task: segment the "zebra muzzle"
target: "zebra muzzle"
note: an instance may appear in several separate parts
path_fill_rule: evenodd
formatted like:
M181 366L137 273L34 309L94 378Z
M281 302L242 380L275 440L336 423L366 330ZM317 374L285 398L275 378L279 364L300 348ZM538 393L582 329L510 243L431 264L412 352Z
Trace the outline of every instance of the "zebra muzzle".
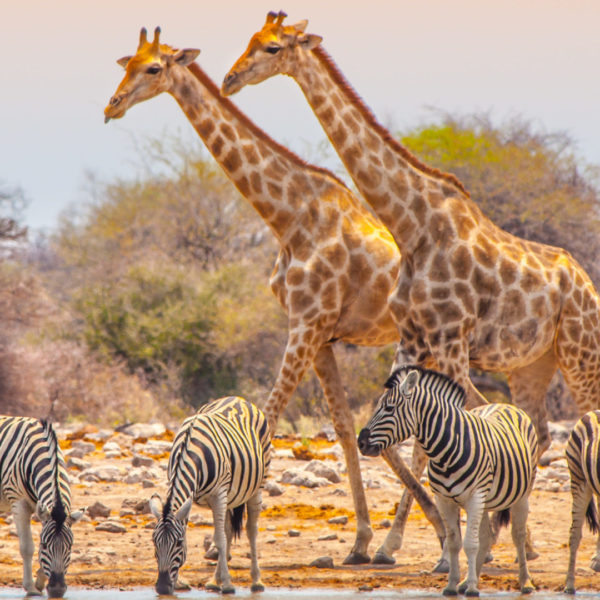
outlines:
M377 456L381 453L381 449L377 446L371 444L370 439L370 430L367 428L363 428L360 432L358 438L358 447L361 453L365 456Z
M159 572L159 575L155 585L155 591L160 595L172 595L174 591L174 583L172 582L168 571Z
M47 586L47 590L49 598L62 598L66 591L67 587L65 582L64 573L56 573L52 572L50 575Z

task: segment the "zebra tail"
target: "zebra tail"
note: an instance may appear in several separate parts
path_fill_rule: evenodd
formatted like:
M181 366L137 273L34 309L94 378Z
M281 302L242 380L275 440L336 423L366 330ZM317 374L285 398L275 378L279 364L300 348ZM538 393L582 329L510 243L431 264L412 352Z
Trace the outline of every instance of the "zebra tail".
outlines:
M599 533L600 529L600 525L598 521L598 516L593 497L587 508L586 515L587 522L590 529L593 534Z
M497 514L497 523L499 527L500 528L508 525L510 521L510 509L503 509L505 510L498 511Z
M246 505L242 504L234 508L230 511L233 539L237 539L241 536L244 514Z

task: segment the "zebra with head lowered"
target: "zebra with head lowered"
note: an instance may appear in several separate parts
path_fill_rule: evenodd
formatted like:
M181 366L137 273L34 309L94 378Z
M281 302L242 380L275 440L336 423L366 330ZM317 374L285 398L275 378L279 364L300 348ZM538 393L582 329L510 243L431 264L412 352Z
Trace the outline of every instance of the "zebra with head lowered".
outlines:
M534 590L527 567L525 548L528 499L535 476L538 445L535 430L527 414L514 406L505 404L490 404L468 411L464 409L465 391L445 375L417 367L402 367L392 374L369 422L358 436L359 450L366 456L377 456L386 448L413 435L428 457L428 473L430 485L446 527L450 567L448 583L443 595L456 595L458 591L477 597L479 575L491 542L491 534L488 511L503 511L504 517L512 516L512 535L517 551L519 566L519 583L523 594ZM467 512L467 521L464 548L468 561L468 576L459 586L459 562L460 538L459 515L461 506Z
M214 525L214 542L218 552L218 560L213 579L206 584L207 589L224 593L233 593L235 589L231 582L227 561L232 536L238 536L241 531L244 507L247 507L247 533L250 544L252 591L263 591L258 564L256 541L258 529L257 522L261 507L261 489L269 466L271 449L268 423L263 413L256 406L240 397L226 397L205 405L193 416L185 420L174 440L170 455L168 468L169 486L164 506L156 494L150 499L150 507L158 522L152 534L158 566L158 577L155 587L158 594L173 594L180 570L186 558L186 528L192 503L208 505L212 509Z
M50 423L33 418L0 416L0 510L11 510L19 539L20 551L23 561L23 584L28 596L40 595L47 579L47 589L49 597L62 597L66 591L65 574L70 561L73 538L71 525L83 516L84 510L71 513L71 495L65 464L54 429ZM30 520L34 510L42 523L39 547L40 569L34 584L32 572L32 558L34 550Z
M600 410L592 410L581 417L575 425L568 439L566 451L567 464L570 472L572 500L572 520L569 539L569 560L564 592L575 594L575 574L576 556L581 539L583 522L586 517L591 530L597 534L600 530L598 516L594 502L594 495L600 498ZM598 539L595 559L600 553L600 538Z

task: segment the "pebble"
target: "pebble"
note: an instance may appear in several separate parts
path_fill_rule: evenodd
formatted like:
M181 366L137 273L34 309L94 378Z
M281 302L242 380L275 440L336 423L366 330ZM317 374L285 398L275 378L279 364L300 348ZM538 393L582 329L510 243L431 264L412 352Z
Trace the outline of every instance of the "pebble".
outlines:
M327 522L330 524L339 524L344 525L348 523L348 517L345 515L340 515L342 516L338 516L330 518Z
M339 536L335 533L329 533L321 536L317 538L317 541L330 541L337 540Z
M96 531L103 531L111 533L126 533L126 528L121 524L117 522L113 521L104 521L95 527Z
M333 558L329 556L324 556L316 559L311 562L308 566L319 568L334 568Z
M301 533L299 530L295 529L289 529L287 533L289 537L299 537Z

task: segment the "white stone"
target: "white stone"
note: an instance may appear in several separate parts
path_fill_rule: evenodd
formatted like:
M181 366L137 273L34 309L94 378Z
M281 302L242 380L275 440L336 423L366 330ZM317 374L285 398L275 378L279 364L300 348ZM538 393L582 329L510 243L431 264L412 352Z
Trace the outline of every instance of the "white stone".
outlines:
M306 466L304 470L310 472L314 474L318 477L324 478L328 480L332 483L341 483L341 477L338 471L332 467L320 460L311 460Z

